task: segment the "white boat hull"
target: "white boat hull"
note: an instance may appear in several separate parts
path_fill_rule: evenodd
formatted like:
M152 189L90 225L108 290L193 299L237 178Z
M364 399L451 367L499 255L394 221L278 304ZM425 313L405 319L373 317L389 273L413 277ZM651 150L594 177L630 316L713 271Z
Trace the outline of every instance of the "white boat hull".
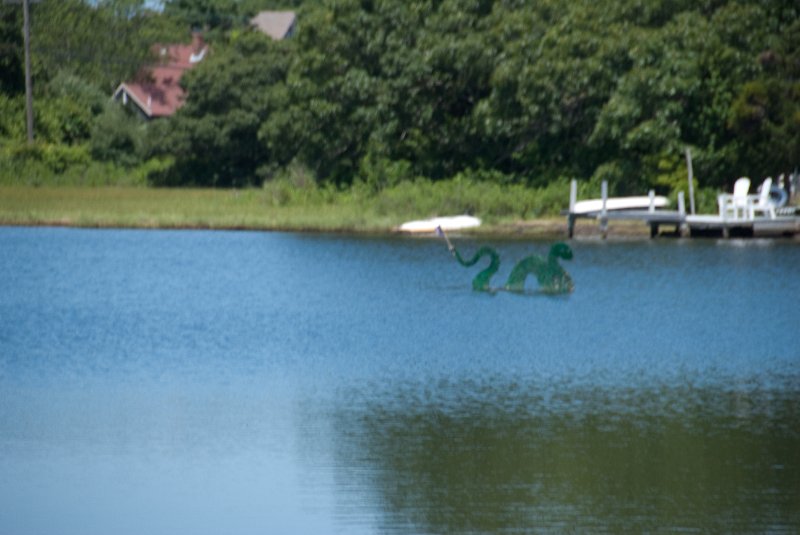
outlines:
M482 221L476 217L463 215L461 216L438 217L425 220L417 220L404 223L399 227L399 231L411 233L430 233L435 232L438 226L445 231L459 230L469 228L479 227Z
M610 198L606 200L606 210L609 211L650 209L651 204L651 200L649 196L635 196L631 197L624 197ZM576 202L571 211L571 213L580 215L585 214L598 213L602 211L603 203L603 199L591 199ZM665 207L669 205L669 201L666 197L660 196L654 196L652 202L653 207L657 209Z

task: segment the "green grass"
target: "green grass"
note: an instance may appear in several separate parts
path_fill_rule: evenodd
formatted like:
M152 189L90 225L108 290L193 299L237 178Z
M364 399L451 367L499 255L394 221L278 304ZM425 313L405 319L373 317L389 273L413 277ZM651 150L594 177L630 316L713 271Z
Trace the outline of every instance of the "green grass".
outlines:
M486 224L479 232L489 232L515 226L527 220L527 232L535 232L531 219L551 227L556 208L547 206L558 196L566 203L568 193L531 189L520 186L505 186L460 180L437 182L421 181L404 183L376 192L362 183L341 191L331 187L318 187L315 183L282 179L271 182L259 189L228 190L210 189L176 189L121 186L97 187L0 185L0 225L61 225L95 227L181 228L300 230L363 232L388 232L405 221L436 216L469 213L482 218Z
M367 227L368 223L350 211L336 205L330 205L323 210L300 206L273 206L265 192L257 190L232 191L205 189L162 189L119 187L100 188L52 187L34 188L12 186L0 188L0 223L22 225L50 224L84 226L164 228L181 227L216 228L296 229L312 228L326 229Z

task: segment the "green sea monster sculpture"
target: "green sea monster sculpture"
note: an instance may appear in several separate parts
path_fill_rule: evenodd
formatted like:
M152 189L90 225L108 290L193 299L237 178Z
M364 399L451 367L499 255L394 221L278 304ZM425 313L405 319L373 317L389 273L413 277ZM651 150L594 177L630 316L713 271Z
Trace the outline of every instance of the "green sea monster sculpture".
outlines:
M447 236L441 228L437 227L436 232L439 236L443 237L446 241L450 252L462 266L469 267L473 266L484 256L489 256L490 260L488 267L478 273L474 278L472 282L473 290L480 291L494 291L490 285L490 281L493 275L498 271L500 264L500 259L498 254L493 248L486 246L480 247L473 257L466 261L452 244Z
M572 250L568 245L559 241L551 246L547 259L540 255L532 255L519 261L510 274L505 287L507 291L523 293L526 279L529 274L533 274L537 279L541 292L554 294L569 293L573 291L574 285L570 276L559 263L559 258L569 260L573 258Z
M462 266L469 267L473 266L484 256L489 256L490 260L489 266L477 274L472 282L473 290L491 292L502 290L518 293L524 293L527 276L533 274L537 279L540 292L550 294L560 294L569 293L574 290L574 284L570 276L559 263L559 259L569 260L573 258L572 250L568 245L562 242L558 242L552 245L546 258L540 255L532 255L522 259L514 267L504 287L500 288L492 288L489 283L493 275L499 270L500 260L498 253L492 248L487 246L481 246L470 260L465 260L453 245L441 227L437 227L436 233L445 239L450 252Z
M480 291L492 291L490 281L493 275L499 270L500 260L498 253L493 248L486 246L481 246L470 260L464 260L457 249L453 248L452 251L456 259L462 266L469 267L474 265L484 256L488 255L490 259L488 267L478 273L474 278L472 282L473 290Z

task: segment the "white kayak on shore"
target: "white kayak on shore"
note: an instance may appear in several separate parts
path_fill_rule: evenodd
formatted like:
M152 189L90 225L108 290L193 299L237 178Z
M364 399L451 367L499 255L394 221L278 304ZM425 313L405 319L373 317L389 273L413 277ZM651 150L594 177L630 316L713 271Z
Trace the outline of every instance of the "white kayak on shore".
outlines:
M450 231L477 227L481 225L481 220L476 217L465 215L455 216L439 217L423 220L410 221L400 225L399 230L403 232L414 233L434 233L438 227L445 231Z

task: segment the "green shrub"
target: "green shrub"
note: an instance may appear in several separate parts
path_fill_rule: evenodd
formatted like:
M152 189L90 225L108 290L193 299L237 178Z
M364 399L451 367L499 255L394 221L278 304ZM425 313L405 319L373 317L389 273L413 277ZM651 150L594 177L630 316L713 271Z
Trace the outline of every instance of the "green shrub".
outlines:
M78 144L74 146L39 142L32 144L24 142L18 142L7 145L8 157L13 165L18 166L21 173L27 164L34 162L41 164L52 173L62 173L71 166L84 166L89 164L91 160L87 146Z
M412 163L406 160L392 160L370 153L361 160L359 168L359 180L365 184L371 191L376 193L386 188L392 187L414 178Z
M520 184L504 185L497 183L475 181L460 174L451 180L433 181L424 179L402 182L393 187L385 189L375 195L371 202L378 215L394 216L399 219L417 217L422 218L452 214L472 214L489 220L508 219L518 219L558 214L568 201L569 187L567 180L562 180L542 188L530 188Z
M718 205L717 203L718 191L712 188L701 188L695 190L695 205L696 213L703 214L713 214L718 212ZM686 201L686 210L689 211L690 202L687 194Z
M144 136L147 126L136 118L130 115L116 103L109 103L106 107L105 111L96 118L91 128L91 137L90 144L92 157L98 160L108 162L114 162L123 166L132 167L142 162L144 149Z
M10 140L21 140L25 138L26 134L25 111L24 100L20 97L12 98L0 92L0 138L6 138Z
M50 186L143 186L147 185L149 175L170 166L170 159L151 159L133 168L120 166L112 162L103 162L90 159L88 145L73 146L38 143L29 146L24 142L15 142L0 148L0 185Z
M290 165L280 170L269 179L264 181L262 187L264 194L265 202L274 206L305 205L314 205L327 202L332 198L332 192L329 187L317 185L316 179L312 171L305 166L297 162L292 162Z

